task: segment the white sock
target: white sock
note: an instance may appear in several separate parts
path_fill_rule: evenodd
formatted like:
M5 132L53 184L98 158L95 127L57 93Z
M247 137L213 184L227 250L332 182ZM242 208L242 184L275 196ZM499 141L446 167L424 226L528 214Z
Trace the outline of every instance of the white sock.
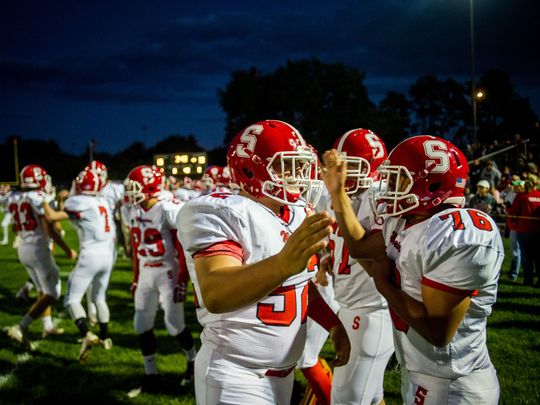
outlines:
M33 322L34 318L33 319L30 315L26 314L20 322L19 324L23 329L27 329L32 322Z
M150 354L152 355L143 356L144 362L144 364L145 374L156 374L158 373L156 364L155 359L155 354Z
M184 352L186 356L188 362L194 362L195 360L196 354L197 352L194 346L189 350L184 350Z
M53 329L54 327L51 316L44 316L40 319L42 319L43 328L48 331Z

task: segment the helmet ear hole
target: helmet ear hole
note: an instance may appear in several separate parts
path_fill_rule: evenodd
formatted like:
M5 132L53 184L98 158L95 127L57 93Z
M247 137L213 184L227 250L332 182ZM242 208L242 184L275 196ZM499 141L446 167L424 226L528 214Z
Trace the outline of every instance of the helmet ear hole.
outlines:
M440 182L435 182L428 185L428 191L432 193L436 191L441 187L442 183Z
M241 169L244 174L247 178L252 179L254 176L253 172L250 170L246 168L243 168Z

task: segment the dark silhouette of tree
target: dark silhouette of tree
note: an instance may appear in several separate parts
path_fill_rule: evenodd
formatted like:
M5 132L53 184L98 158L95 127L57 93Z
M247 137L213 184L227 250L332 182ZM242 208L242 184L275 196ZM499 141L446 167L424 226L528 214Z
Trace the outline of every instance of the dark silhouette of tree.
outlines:
M17 181L17 176L15 164L14 142L20 142L20 136L16 135L12 135L7 138L3 144L0 144L0 182L6 182L13 183Z
M177 134L173 134L162 140L157 142L153 147L149 148L148 152L152 154L168 153L183 152L194 152L205 151L199 144L195 136L190 134L185 136Z
M87 162L81 162L79 157L66 153L60 149L58 143L54 140L20 139L18 145L19 165L20 169L29 164L37 164L42 166L52 178L54 183L59 187L69 187L72 181Z
M224 147L218 147L208 151L207 153L209 165L227 166L227 161L226 157L227 153L227 147L223 146Z
M463 127L467 125L470 110L466 95L465 86L452 79L440 80L435 75L427 75L419 78L409 89L410 102L412 107L413 125L411 127L413 134L429 134L449 138L453 138L455 134L461 131Z
M109 167L109 177L113 179L125 179L130 170L136 166L144 164L149 165L153 164L153 155L150 154L142 142L136 141L130 145L125 149L114 155L113 161Z
M234 71L225 89L218 89L217 93L221 107L227 116L226 121L224 143L228 144L233 137L242 129L248 125L259 120L270 118L267 114L273 114L275 111L269 111L269 101L266 95L266 76L256 68L253 67L247 70Z
M470 83L460 83L451 78L442 80L433 75L422 76L410 87L408 95L389 91L377 108L369 99L362 71L339 63L327 64L314 58L288 62L271 73L263 73L255 67L233 72L225 89L218 89L219 102L226 115L224 145L208 151L209 164L225 165L227 147L231 139L245 126L264 119L280 119L293 124L320 153L331 148L338 136L353 128L369 128L382 137L389 150L406 137L424 133L450 138L464 147L472 141L472 112ZM537 139L539 132L538 117L530 107L529 100L517 94L509 76L501 70L490 70L481 77L477 86L485 92L486 98L478 103L478 134L481 141L490 144L495 140L513 139L514 134L520 134L522 139L528 138ZM0 145L0 181L9 181L14 177L12 156L14 136L18 138L19 167L32 163L42 165L51 175L55 184L60 187L69 187L73 178L88 164L89 154L75 155L62 151L55 140L25 139L15 134ZM153 154L205 151L198 143L196 135L173 134L148 148L140 141L135 142L116 154L94 152L94 158L106 164L111 179L124 179L132 168L141 164L153 164Z
M489 70L480 78L478 88L481 88L485 93L485 99L478 103L478 139L485 142L494 139L502 140L511 138L516 133L520 133L524 139L535 135L535 125L538 121L538 117L530 106L529 100L516 93L510 78L506 72L499 70Z
M247 70L234 72L226 88L218 92L220 103L227 116L225 141L227 145L235 134L247 125L263 119L281 119L297 127L309 142L321 152L332 146L336 138L349 129L360 127L371 128L378 118L378 113L373 103L368 99L367 90L363 83L365 75L357 69L347 67L340 63L326 64L316 59L303 59L296 61L289 61L274 72L266 75L254 68Z
M377 125L377 133L385 142L388 150L410 135L411 120L410 113L412 107L410 102L404 94L391 91L387 93L385 97L379 104L379 109L382 119L380 125Z

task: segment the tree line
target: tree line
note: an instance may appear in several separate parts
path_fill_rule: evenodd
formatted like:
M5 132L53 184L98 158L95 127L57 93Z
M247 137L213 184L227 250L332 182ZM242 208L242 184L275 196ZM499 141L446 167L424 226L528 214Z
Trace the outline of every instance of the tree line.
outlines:
M322 151L331 148L336 138L349 129L361 127L372 129L382 137L390 149L408 136L419 134L431 134L450 139L462 147L472 142L473 125L471 83L458 81L452 78L442 79L430 74L419 77L406 94L390 90L377 105L369 99L364 72L340 63L327 64L313 58L290 61L267 74L254 67L232 72L226 87L216 90L220 105L226 115L223 146L208 151L210 164L225 165L226 146L238 131L257 121L270 118L286 121L294 125L317 150ZM500 70L490 70L480 77L475 86L487 95L477 102L477 139L484 143L508 139L518 132L523 139L539 136L538 118L527 99L519 95L507 73ZM0 163L1 182L14 171L10 160L13 138L19 138L19 164L37 163L45 166L58 184L68 184L76 173L88 159L88 151L81 155L74 155L62 150L55 140L20 139L19 135L12 135L0 147L0 156L4 157ZM110 178L122 179L134 165L151 163L153 154L177 152L181 144L184 151L205 151L197 142L196 135L172 134L149 148L137 140L116 154L104 152L95 153L93 158L104 161L110 168Z

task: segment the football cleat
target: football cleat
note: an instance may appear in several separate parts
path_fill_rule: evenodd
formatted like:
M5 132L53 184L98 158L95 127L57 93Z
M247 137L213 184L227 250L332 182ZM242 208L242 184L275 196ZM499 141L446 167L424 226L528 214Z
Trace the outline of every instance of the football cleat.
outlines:
M111 338L107 338L99 341L102 347L106 350L111 350L113 346L113 343Z
M81 347L79 355L79 360L80 362L84 362L88 360L91 348L94 346L98 345L100 342L99 338L92 332L88 330L85 337L81 339Z
M29 339L27 334L27 330L23 328L19 324L12 326L7 329L7 336L16 341L22 345L24 349L30 351L34 351L35 347Z
M126 395L130 398L134 398L143 393L150 393L150 394L159 392L159 385L158 387L159 378L158 374L145 374L142 379L140 386L129 391Z
M42 339L45 339L50 336L56 335L60 335L64 334L64 329L62 328L54 327L51 329L47 330L43 330L42 335Z
M188 361L186 370L183 376L182 377L180 384L181 387L191 386L194 382L194 362L192 362Z

